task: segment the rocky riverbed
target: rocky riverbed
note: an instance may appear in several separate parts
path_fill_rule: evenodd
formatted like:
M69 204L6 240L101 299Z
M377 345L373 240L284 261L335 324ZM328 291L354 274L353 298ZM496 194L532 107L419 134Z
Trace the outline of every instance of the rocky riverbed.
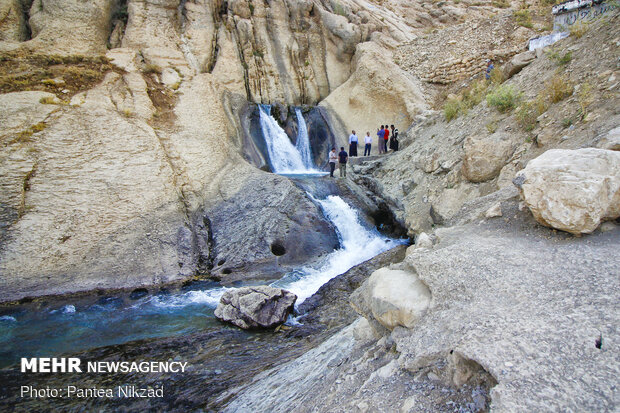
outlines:
M94 374L34 375L22 375L17 366L0 370L1 406L8 409L18 406L25 409L39 410L45 406L63 410L109 408L139 411L148 408L162 409L168 411L183 411L199 409L210 411L220 411L227 403L226 398L222 399L224 392L248 382L259 373L296 358L322 343L358 317L348 304L348 295L368 277L373 270L403 259L406 246L399 246L376 257L358 266L329 282L299 308L301 323L264 332L252 331L248 332L221 324L212 325L201 332L177 337L147 340L89 350L75 355L83 360L111 361L132 360L180 360L189 362L188 372L183 374L120 374L98 375ZM52 400L23 399L18 396L20 385L31 385L35 387L64 387L77 384L85 388L103 388L126 384L134 384L140 386L165 387L163 399L135 400L111 400L91 399L87 401L62 399Z

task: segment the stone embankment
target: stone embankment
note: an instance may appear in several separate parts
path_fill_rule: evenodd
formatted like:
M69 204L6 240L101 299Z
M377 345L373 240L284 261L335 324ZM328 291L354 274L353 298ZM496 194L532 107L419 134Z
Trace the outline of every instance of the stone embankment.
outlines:
M398 47L394 57L401 68L415 75L425 82L441 84L448 84L483 73L486 67L486 59L491 59L496 66L507 61L514 55L526 50L528 41L534 34L533 30L517 25L511 11L502 11L502 17L480 19L437 30L421 36Z

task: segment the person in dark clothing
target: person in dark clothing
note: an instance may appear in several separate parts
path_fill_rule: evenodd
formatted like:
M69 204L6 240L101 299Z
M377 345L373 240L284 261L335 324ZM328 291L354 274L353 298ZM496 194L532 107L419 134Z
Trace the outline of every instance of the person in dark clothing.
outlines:
M346 151L345 152L344 147L341 147L341 150L338 155L339 159L339 163L340 175L341 178L346 178L346 166L348 159L348 155Z
M356 134L354 129L352 133L349 138L349 155L353 157L357 157L358 136Z
M395 150L393 151L398 151L399 147L398 134L398 129L394 129L393 132L390 145L391 149Z

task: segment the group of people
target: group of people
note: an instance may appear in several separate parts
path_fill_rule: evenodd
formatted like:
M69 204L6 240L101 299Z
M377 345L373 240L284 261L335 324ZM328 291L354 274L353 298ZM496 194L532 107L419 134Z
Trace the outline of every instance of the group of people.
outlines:
M349 156L358 157L357 149L359 144L359 139L354 129L349 137L349 153L346 152L344 147L341 147L339 153L336 152L336 147L332 148L329 154L330 176L333 177L337 161L339 163L340 177L346 177L346 166ZM378 149L379 154L387 153L388 148L394 151L398 151L399 144L398 137L398 130L392 124L390 127L386 124L377 129ZM364 136L364 141L365 147L363 156L367 156L371 155L372 139L370 132L366 132L366 136Z

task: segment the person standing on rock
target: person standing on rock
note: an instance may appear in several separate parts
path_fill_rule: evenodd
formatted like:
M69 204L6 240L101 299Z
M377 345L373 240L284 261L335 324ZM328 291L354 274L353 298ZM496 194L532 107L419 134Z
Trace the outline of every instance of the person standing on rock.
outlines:
M355 130L352 130L352 133L349 138L349 155L353 157L357 157L358 138L355 132Z
M393 151L397 151L398 149L399 142L398 141L398 129L395 129L394 125L391 125L391 136L389 146L389 148L393 150Z
M378 146L379 154L386 152L384 150L383 144L384 146L384 125L381 125L380 129L377 131L378 141Z
M365 145L364 156L370 156L371 152L372 136L371 138L370 133L371 132L367 131L367 135L365 137Z
M395 151L398 151L399 147L398 134L399 133L398 129L394 129L392 137L393 141L393 148L391 148Z
M340 175L341 178L346 178L346 166L348 159L348 155L346 151L345 152L344 147L341 147L341 150L338 155L339 159L339 163Z
M330 176L330 177L334 177L334 173L336 165L336 163L338 159L338 155L334 146L330 151L329 156Z
M486 80L490 80L491 78L491 72L493 71L494 67L494 66L491 60L489 59L486 60L487 66L485 73L485 76Z
M387 123L385 126L384 133L384 152L387 153L388 147L389 134L390 134Z

